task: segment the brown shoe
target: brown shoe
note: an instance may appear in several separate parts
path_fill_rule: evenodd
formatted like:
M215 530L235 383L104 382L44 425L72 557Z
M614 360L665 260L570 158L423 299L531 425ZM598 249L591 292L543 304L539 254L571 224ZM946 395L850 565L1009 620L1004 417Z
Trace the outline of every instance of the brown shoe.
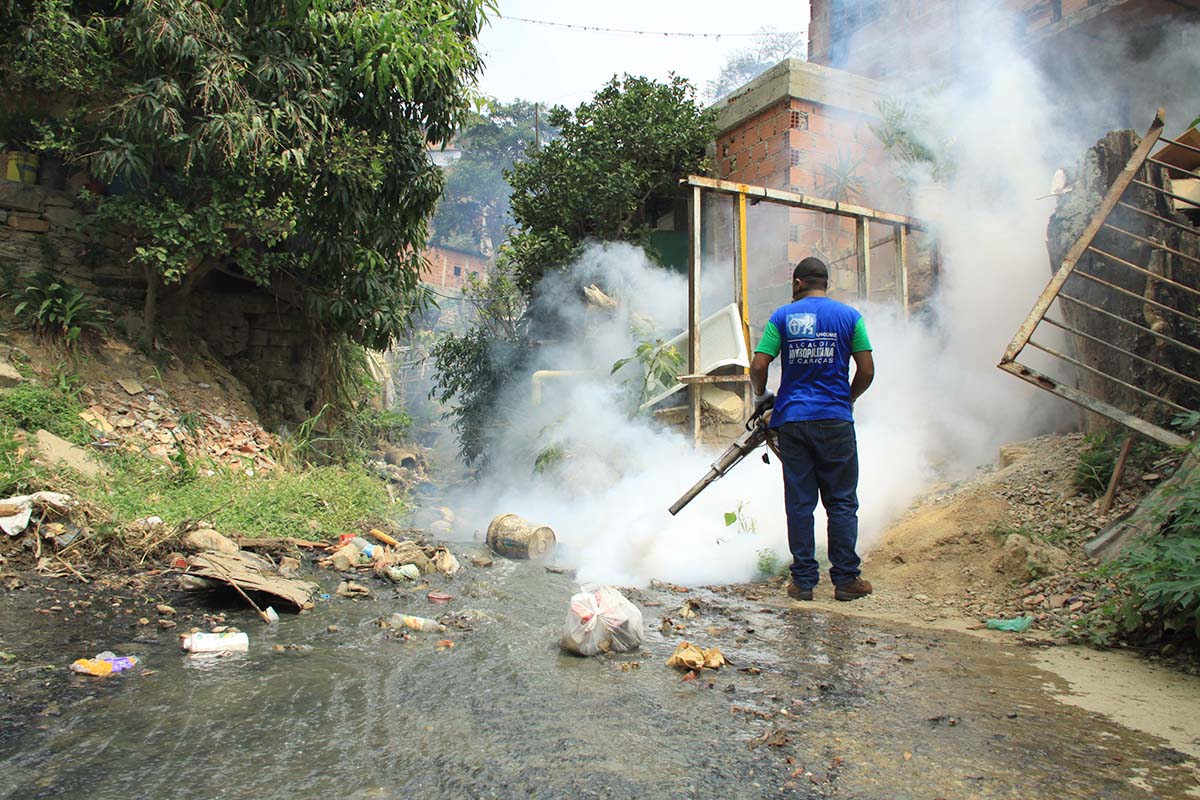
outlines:
M790 581L787 590L788 596L793 599L803 601L813 601L813 590L810 588L806 589L799 586L793 581Z
M835 587L834 595L836 600L841 601L852 601L866 596L871 594L873 590L871 583L865 580L860 577L851 582L844 584Z

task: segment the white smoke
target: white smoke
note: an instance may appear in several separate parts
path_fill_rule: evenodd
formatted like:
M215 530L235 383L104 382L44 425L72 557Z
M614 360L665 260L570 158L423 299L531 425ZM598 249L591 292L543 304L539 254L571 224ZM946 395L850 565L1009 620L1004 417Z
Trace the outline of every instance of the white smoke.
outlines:
M1064 404L996 369L995 364L1050 276L1044 233L1054 200L1042 200L1067 141L1078 144L1064 128L1046 83L1018 44L1005 37L1012 27L981 17L959 29L965 62L946 84L919 99L931 125L929 142L951 141L953 174L941 185L914 170L913 214L931 222L943 252L942 282L925 315L907 321L894 305L862 307L874 348L877 380L855 409L860 457L860 553L875 546L896 516L937 479L954 478L995 459L997 446L1071 423L1075 412ZM470 522L481 531L493 515L510 512L554 528L559 540L558 561L577 567L579 578L636 586L652 579L695 584L750 579L757 571L761 551L788 556L780 465L750 457L673 518L666 508L709 468L720 447L696 451L687 438L649 418L629 418L627 399L607 373L614 360L630 356L637 342L629 332L634 313L655 319L663 339L681 330L686 320L686 278L654 266L639 250L625 245L590 247L579 263L544 281L534 306L546 312L564 338L541 347L538 368L591 371L549 383L542 405L532 406L524 383L505 402L511 412L496 436L490 473L464 505L474 510ZM594 282L621 301L621 312L609 317L587 309L580 288ZM733 293L722 283L732 271L719 265L705 272L706 311L720 306ZM542 475L532 470L536 458L555 455ZM816 540L821 548L825 522L818 507ZM738 517L731 527L724 522L730 511Z

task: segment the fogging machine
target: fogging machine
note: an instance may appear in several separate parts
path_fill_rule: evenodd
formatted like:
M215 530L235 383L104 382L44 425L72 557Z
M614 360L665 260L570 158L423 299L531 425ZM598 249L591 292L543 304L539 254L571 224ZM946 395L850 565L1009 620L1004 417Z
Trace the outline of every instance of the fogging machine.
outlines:
M694 485L669 508L671 515L676 515L708 486L724 475L760 446L766 444L771 451L779 455L774 434L768 428L771 410L765 407L754 412L745 424L746 431L726 449L712 465L708 473ZM763 458L764 462L769 461L765 452Z

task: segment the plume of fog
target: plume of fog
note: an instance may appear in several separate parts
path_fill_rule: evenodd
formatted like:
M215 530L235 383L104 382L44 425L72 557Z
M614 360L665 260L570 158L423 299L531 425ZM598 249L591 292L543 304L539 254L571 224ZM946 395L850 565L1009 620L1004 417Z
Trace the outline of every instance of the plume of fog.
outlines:
M877 362L876 383L855 407L860 457L860 551L870 551L899 513L934 482L994 461L997 445L1068 425L1074 413L1057 400L997 370L994 366L1050 275L1044 232L1055 201L1043 198L1071 131L1061 129L1055 90L1007 33L1013 27L978 14L959 28L966 59L947 83L919 98L929 122L928 143L951 142L952 173L940 184L916 166L905 177L913 188L913 215L931 222L942 249L942 284L924 314L907 321L893 304L863 307ZM654 266L640 250L622 244L590 247L579 262L543 281L533 305L538 320L538 368L579 371L570 379L548 383L541 406L532 405L528 384L518 383L504 400L508 418L496 431L490 473L460 503L472 527L481 531L495 514L510 512L554 528L559 538L558 561L577 568L579 579L638 585L654 578L689 584L747 579L755 574L762 551L786 555L786 527L779 466L751 457L697 498L676 518L666 507L707 470L719 447L696 451L682 434L645 417L630 418L628 397L609 373L613 361L630 356L639 338L629 331L643 317L657 322L652 336L667 339L686 322L686 279ZM720 307L729 270L717 265L704 278L705 310ZM594 282L621 303L616 313L600 312L586 303L580 288ZM554 455L540 474L531 469L539 456ZM738 523L725 526L727 512L738 512ZM825 521L817 509L818 543Z

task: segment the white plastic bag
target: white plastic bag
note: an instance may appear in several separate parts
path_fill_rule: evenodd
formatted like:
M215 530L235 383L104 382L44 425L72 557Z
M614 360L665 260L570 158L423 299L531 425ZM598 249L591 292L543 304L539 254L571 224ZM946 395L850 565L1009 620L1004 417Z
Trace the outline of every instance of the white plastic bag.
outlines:
M565 650L585 656L593 656L602 652L634 650L641 645L644 639L642 612L618 591L606 586L590 584L579 587L582 591L572 597L566 621L559 644Z

